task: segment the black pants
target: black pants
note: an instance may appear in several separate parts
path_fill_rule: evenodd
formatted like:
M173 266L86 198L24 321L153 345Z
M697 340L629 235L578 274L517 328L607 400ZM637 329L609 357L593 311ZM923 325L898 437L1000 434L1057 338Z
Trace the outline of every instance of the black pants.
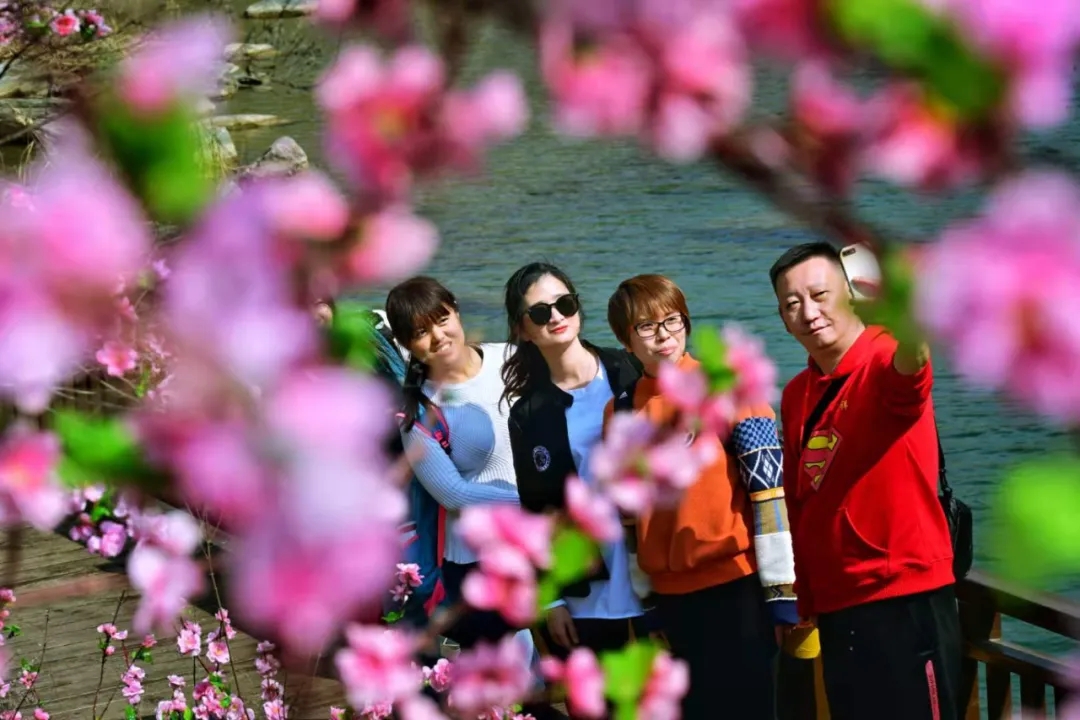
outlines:
M654 595L660 623L673 654L689 663L690 688L682 703L684 720L713 720L720 715L741 720L775 720L774 658L777 650L773 620L767 609L759 577L755 574L741 579L682 595Z
M956 720L959 716L959 691L962 650L962 638L954 589L951 585L937 590L869 603L822 615L818 618L825 683L831 717L835 720Z
M580 646L590 649L596 654L606 651L613 651L621 649L635 637L641 639L645 638L640 618L614 620L575 618L573 621ZM545 623L541 623L538 629L540 644L538 648L542 654L550 655L564 661L573 648L566 648L554 641Z
M470 649L479 642L497 643L506 634L515 632L519 629L512 626L496 611L469 610L450 628L445 632L445 636L457 643L463 649ZM478 563L460 564L445 560L441 568L443 585L447 598L453 605L462 600L462 584L466 575L471 571L478 568Z

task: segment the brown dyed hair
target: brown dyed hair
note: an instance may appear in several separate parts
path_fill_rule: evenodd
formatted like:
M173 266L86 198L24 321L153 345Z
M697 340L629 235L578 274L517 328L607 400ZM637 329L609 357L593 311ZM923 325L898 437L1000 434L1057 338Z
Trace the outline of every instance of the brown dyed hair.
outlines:
M407 348L419 331L430 327L458 309L456 297L443 285L431 277L417 276L404 281L391 289L387 297L385 308L387 320L396 341ZM409 432L418 418L421 406L430 406L430 400L422 393L422 387L427 378L428 367L411 355L403 385L404 407L404 431Z
M625 346L629 346L632 329L637 324L675 312L682 314L686 324L686 333L690 334L690 316L685 296L679 287L667 277L657 274L643 274L623 281L609 300L608 307L608 322L617 339Z

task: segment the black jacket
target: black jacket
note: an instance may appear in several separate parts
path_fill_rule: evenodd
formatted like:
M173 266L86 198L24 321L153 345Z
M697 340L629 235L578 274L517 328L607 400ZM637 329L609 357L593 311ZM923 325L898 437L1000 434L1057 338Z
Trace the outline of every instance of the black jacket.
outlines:
M549 510L563 510L565 481L570 474L579 472L574 462L567 430L566 412L573 402L572 396L549 381L544 381L521 396L510 409L508 424L517 484L522 508L537 513ZM630 354L620 349L602 348L586 345L598 355L615 398L626 392L630 392L641 375L641 364ZM588 580L565 588L564 595L584 598L588 593ZM608 578L605 567L601 574L593 576L592 580Z

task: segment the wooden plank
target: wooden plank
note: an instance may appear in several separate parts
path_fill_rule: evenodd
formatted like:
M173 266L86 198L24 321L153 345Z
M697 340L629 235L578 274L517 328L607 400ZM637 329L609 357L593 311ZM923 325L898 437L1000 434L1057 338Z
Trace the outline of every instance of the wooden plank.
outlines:
M96 626L116 618L117 627L128 629L138 601L116 563L108 563L63 536L26 529L23 534L23 560L33 559L33 565L24 561L16 571L16 603L11 608L9 623L19 625L23 633L7 642L17 661L20 657L42 665L35 691L41 703L55 718L94 718L95 695L98 715L104 719L123 718L125 701L120 692L120 678L127 666L119 651L105 660L104 671ZM146 673L144 698L138 709L141 717L152 717L157 702L170 696L167 675L174 673L186 677L189 690L206 675L203 668L193 675L193 659L179 656L172 636L153 649L153 663L139 663ZM326 720L331 705L345 705L342 685L325 677L309 678L301 672L290 672L278 677L285 685L292 718L300 720ZM230 643L231 663L224 668L226 677L237 684L246 704L261 714L260 679L254 665L256 640L242 632ZM211 612L217 609L203 598L200 607L189 607L183 615L201 625L204 634L218 625ZM0 711L15 708L23 698L22 686L12 682L12 692L0 702ZM28 698L21 709L24 717L37 705L37 698ZM330 663L325 658L316 672L327 676ZM128 644L133 650L140 642L132 636ZM11 568L0 565L0 577ZM0 563L7 557L0 550Z
M1080 604L1063 596L1034 591L1017 584L1008 582L984 572L972 570L965 580L957 585L957 595L960 600L978 604L993 601L999 612L1044 629L1080 641Z

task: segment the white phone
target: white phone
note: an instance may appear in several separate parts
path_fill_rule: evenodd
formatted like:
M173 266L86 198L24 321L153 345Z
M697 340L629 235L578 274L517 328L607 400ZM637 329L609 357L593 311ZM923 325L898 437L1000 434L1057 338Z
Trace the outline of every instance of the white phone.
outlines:
M853 244L843 248L840 252L840 260L853 296L857 300L867 300L871 299L855 287L851 281L854 278L869 281L875 284L881 284L881 271L875 255L869 247L863 244Z

